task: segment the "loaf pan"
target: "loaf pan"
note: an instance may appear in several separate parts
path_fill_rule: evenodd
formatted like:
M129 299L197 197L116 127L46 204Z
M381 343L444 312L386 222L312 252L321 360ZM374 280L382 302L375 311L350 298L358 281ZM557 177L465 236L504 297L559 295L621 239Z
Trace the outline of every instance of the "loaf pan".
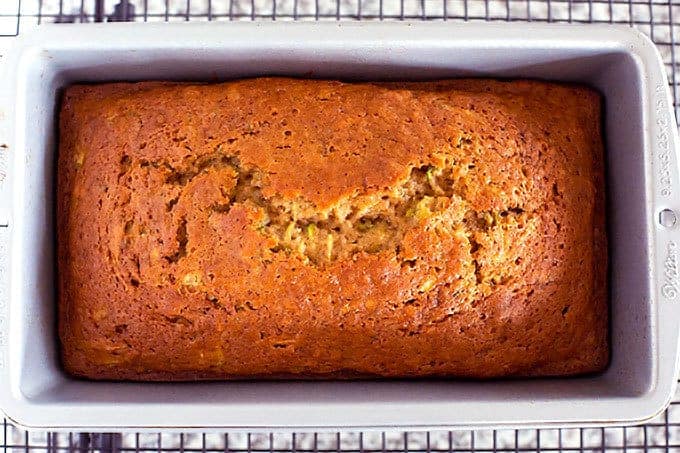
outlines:
M19 38L4 68L2 126L7 138L0 150L0 206L8 225L0 228L0 407L10 419L24 427L56 430L195 429L249 430L410 429L631 424L648 420L664 409L675 391L680 313L680 280L678 276L680 188L677 160L678 138L666 76L657 50L646 37L630 28L564 25L405 23L225 23L216 24L125 24L44 26ZM365 80L415 80L455 77L534 78L585 83L597 88L605 97L607 157L608 225L610 237L611 364L605 373L589 377L476 382L455 380L307 382L119 383L75 380L60 369L55 326L55 241L54 176L57 137L56 116L61 88L72 83L161 79L211 81L263 75L277 75Z

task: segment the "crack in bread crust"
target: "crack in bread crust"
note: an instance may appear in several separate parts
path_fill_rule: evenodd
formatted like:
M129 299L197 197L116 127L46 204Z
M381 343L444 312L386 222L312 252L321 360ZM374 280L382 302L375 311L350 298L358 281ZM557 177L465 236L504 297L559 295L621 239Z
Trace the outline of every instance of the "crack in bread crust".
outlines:
M448 223L438 222L436 227L444 230L444 234L465 236L470 244L470 252L473 258L479 246L473 235L496 226L501 227L517 221L531 223L534 212L525 212L523 207L515 206L493 211L475 211L466 201L457 182L464 170L452 162L445 162L445 167L426 165L411 168L407 178L391 189L365 195L357 192L325 210L320 210L306 199L288 200L278 197L265 197L262 193L262 171L257 168L244 168L237 155L224 153L219 145L215 152L185 159L181 165L172 165L165 159L132 161L127 155L122 159L120 177L124 177L136 163L139 167L150 167L162 173L165 184L178 186L180 192L167 201L167 209L171 212L182 196L182 189L201 174L216 168L228 168L234 170L230 191L222 191L223 199L207 202L212 213L228 214L234 205L251 205L261 213L261 221L255 227L260 234L273 240L270 250L276 253L292 254L301 257L306 264L321 265L335 260L351 258L356 253L378 253L388 250L398 256L404 234L411 229L418 228L448 212L454 212ZM177 230L177 251L164 257L171 264L187 256L187 221L185 216L179 219ZM127 221L125 228L126 234L122 248L129 242L133 221ZM475 264L478 284L485 280L480 272L479 265ZM402 261L414 260L418 257L405 257Z

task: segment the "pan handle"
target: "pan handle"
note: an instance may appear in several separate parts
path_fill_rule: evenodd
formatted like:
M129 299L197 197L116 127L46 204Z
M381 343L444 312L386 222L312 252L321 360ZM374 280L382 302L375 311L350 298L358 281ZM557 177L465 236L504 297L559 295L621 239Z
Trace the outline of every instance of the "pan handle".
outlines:
M13 137L12 120L14 106L7 86L11 64L7 63L8 53L3 51L3 57L0 61L0 383L8 378L9 311L10 299L10 282L13 226L12 219L13 187L12 171L15 153L12 144ZM15 41L13 37L0 38L2 46L6 48L7 41Z
M673 108L673 100L658 51L654 45L645 38L648 45L646 50L640 53L641 59L655 70L649 70L648 92L652 98L648 99L646 116L647 144L651 183L649 190L653 191L649 199L653 200L651 215L652 223L649 227L653 240L649 251L654 258L651 263L652 289L655 296L650 302L655 313L653 319L655 324L654 329L657 340L656 360L656 383L659 388L675 388L680 367L679 357L680 353L680 170L679 166L680 144L677 125ZM669 404L674 390L670 395L663 395L665 405Z

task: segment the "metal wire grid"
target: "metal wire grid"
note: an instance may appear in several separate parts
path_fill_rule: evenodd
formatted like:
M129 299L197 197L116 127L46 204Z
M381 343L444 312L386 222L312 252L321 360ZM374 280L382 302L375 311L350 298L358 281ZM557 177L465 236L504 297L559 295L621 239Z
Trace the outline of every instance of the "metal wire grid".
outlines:
M429 20L602 23L632 25L650 36L659 48L667 69L677 117L680 112L680 0L661 1L657 0L0 0L0 36L12 37L41 23L72 23L126 21L154 21L295 20ZM202 434L141 433L129 434L25 432L4 419L0 435L0 448L6 451L147 452L322 452L401 452L412 451L435 452L594 452L599 451L680 452L680 393L677 393L669 409L647 424L639 427L555 429L545 430L496 430L423 432L307 433L281 434L276 433Z
M368 453L429 452L476 452L485 453L500 452L571 452L575 453L611 451L620 452L667 452L680 450L680 420L678 406L674 405L654 423L638 427L620 428L585 428L541 430L492 430L419 432L299 433L288 434L270 433L249 433L229 434L209 433L173 434L169 433L129 434L72 433L60 434L43 432L31 433L19 430L5 422L4 427L5 440L1 446L5 451L86 452L199 452L270 453L286 452L317 453L344 452Z

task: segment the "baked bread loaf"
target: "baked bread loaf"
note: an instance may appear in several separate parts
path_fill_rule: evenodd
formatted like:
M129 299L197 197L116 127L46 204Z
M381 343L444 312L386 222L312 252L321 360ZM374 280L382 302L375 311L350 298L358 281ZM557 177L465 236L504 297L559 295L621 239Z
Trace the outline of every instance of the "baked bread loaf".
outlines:
M254 377L323 378L437 376L473 377L572 375L601 371L608 362L607 325L607 266L600 96L589 88L533 81L453 80L417 83L354 83L262 77L219 84L125 83L70 86L61 105L58 168L58 218L59 328L65 370L86 378L162 381Z

